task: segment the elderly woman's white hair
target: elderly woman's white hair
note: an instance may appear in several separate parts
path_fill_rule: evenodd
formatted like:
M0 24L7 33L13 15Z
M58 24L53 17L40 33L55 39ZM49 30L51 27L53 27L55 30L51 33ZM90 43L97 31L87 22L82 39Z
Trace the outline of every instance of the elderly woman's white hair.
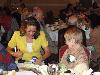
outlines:
M82 44L83 40L82 31L78 28L76 26L72 26L68 28L64 35L64 37L66 41L66 42L72 40L70 39L74 39L76 43Z

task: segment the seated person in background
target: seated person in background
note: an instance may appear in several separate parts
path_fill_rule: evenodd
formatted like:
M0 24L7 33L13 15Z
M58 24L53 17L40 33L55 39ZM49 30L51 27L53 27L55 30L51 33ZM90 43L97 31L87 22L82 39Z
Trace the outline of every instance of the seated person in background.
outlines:
M71 25L76 25L78 22L78 17L74 14L73 14L69 16L68 20L68 24Z
M19 31L15 31L10 41L9 41L7 49L9 53L13 56L18 59L21 59L25 61L29 61L32 60L33 56L34 57L36 58L36 62L34 63L39 64L41 64L41 62L50 56L50 49L48 47L48 41L46 39L45 35L43 31L40 31L40 29L39 24L33 19L29 19L29 18L27 19L23 21L22 20L21 26ZM43 56L41 53L41 47L43 48L45 52ZM17 51L15 52L12 51L15 46L17 49Z
M7 51L4 46L0 43L0 69L4 70L2 71L7 71L16 70L17 72L18 69L16 64L15 63L13 58L12 57Z
M1 39L3 35L5 32L4 28L0 23L0 41L3 39Z
M82 72L87 71L89 68L89 53L87 49L86 51L86 49L82 44L82 39L83 39L81 30L74 26L70 26L72 27L68 27L64 35L65 41L66 41L66 45L65 45L62 47L61 48L59 51L59 55L60 59L59 57L60 61L59 59L60 64L64 64L66 66L66 70L70 69L73 73L73 70L76 74L77 75L83 75ZM82 67L84 68L81 68Z
M44 22L44 14L43 10L39 7L34 7L33 10L33 17L36 19L40 26L41 30L44 30L45 23Z

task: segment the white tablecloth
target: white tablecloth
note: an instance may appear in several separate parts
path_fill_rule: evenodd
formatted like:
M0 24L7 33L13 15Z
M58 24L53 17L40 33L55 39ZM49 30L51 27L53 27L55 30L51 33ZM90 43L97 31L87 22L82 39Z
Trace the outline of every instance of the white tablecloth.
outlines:
M37 75L37 74L31 71L23 71L21 72L16 72L16 75L24 75L22 74L27 75Z

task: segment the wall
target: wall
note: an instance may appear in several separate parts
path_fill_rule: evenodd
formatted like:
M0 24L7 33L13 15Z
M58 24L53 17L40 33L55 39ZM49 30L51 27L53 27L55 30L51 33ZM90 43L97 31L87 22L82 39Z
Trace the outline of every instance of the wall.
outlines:
M73 4L79 1L80 0L22 0L26 5L27 6L31 8L35 6L39 6L40 7L46 12L49 10L53 10L54 14L57 15L60 9L65 8L68 3L72 3ZM20 0L0 0L0 5L4 5L3 6L5 5L9 5L11 1L12 2L16 2L17 5ZM95 0L99 3L97 4L100 4L100 0Z
M49 1L45 0L42 0L41 2L37 0L32 1L34 0L30 0L30 2L27 0L25 0L26 6L32 7L35 6L39 6L40 7L46 12L49 10L53 10L54 14L57 15L60 9L65 8L63 7L67 7L66 6L69 2L70 1L62 0L47 0Z
M100 0L96 0L99 6L100 8Z
M57 15L60 9L65 8L68 3L72 3L72 4L76 2L77 1L79 0L22 0L25 4L27 6L31 8L35 6L40 6L38 7L44 8L42 9L46 12L49 10L53 10L54 14ZM0 5L6 5L10 4L10 2L14 2L16 3L14 4L19 4L17 3L21 0L9 0L10 1L9 3L7 2L8 0L2 0L4 1L0 0Z

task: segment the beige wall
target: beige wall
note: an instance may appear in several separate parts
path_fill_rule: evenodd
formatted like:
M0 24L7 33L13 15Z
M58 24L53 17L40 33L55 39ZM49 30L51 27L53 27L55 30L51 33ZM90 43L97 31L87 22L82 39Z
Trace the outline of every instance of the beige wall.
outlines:
M32 1L34 0L30 0L30 2L27 0L25 0L26 5L31 7L34 6L39 6L40 7L46 12L49 10L53 10L54 14L57 15L59 10L65 7L69 2L65 0L47 0L49 1L45 0L41 0L41 2L40 2L37 0Z
M100 8L100 0L96 0L99 6Z
M42 8L45 12L49 10L53 10L54 14L57 15L60 9L61 9L65 7L67 7L65 6L69 3L74 3L78 0L24 0L22 1L26 4L25 5L31 8L34 6L38 6ZM11 3L6 2L9 0L0 0L0 5L6 5ZM19 1L20 0L10 0L8 1L14 2L15 1L17 5Z
M79 1L80 0L23 0L23 1L26 5L27 6L31 8L35 6L38 6L42 8L45 12L49 10L54 10L52 11L56 14L54 15L57 15L59 10L65 7L66 7L67 4L70 3L74 4L75 3ZM11 2L15 1L17 5L19 1L19 0L0 0L0 5L9 5L11 1L13 1ZM100 0L95 0L99 3L97 4L100 4Z
M45 12L49 10L53 10L54 14L57 15L59 14L59 10L62 10L60 9L65 8L68 3L72 3L73 4L77 2L79 0L43 0L40 2L37 0L31 0L27 1L29 0L24 0L27 6L31 6L29 7L36 6L40 6L42 9L43 7L43 9Z
M99 4L100 4L100 0L96 0Z

